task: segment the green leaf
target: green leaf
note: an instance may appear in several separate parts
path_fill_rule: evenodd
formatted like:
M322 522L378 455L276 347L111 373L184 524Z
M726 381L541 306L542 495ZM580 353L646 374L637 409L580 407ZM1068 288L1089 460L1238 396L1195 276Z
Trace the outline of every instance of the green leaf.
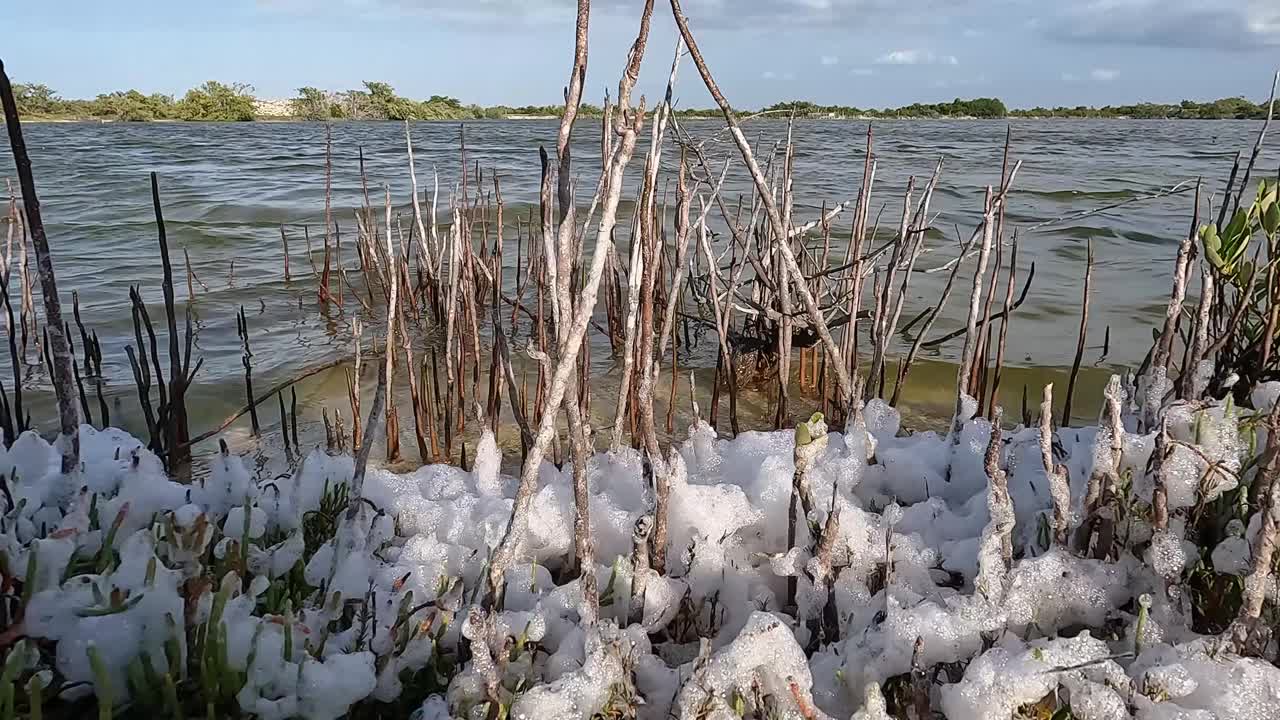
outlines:
M1248 224L1249 216L1249 209L1242 208L1236 211L1231 220L1221 234L1221 245L1224 249L1233 248L1241 243L1241 237L1245 232Z
M1274 204L1277 200L1277 194L1280 189L1280 184L1273 182L1269 183L1265 178L1259 182L1256 203L1262 212L1266 211L1270 205Z
M1255 270L1254 262L1246 259L1240 263L1236 273L1235 282L1242 288L1247 285Z
M1265 231L1269 236L1274 236L1280 229L1280 201L1273 201L1265 212L1262 218L1262 224Z
M812 440L810 430L807 423L799 423L796 428L795 435L795 445L798 447L808 445Z
M1222 270L1225 264L1218 252L1215 246L1205 245L1205 257L1215 269Z
M1221 246L1221 242L1216 225L1208 224L1201 227L1199 233L1203 246L1207 249L1211 248L1215 250Z

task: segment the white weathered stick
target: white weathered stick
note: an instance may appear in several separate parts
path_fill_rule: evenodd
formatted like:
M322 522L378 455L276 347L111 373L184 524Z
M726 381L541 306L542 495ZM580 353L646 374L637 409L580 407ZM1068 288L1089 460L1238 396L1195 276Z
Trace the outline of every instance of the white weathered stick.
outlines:
M604 186L604 202L591 266L569 328L564 351L557 360L546 403L546 408L557 408L563 402L570 375L576 370L576 360L596 302L598 290L611 245L625 170L632 156L645 115L643 99L635 110L629 110L630 92L636 81L648 36L653 0L647 0L637 40L633 45L629 63L619 84L620 115L617 128L621 136L608 168L608 178ZM550 410L543 413L534 443L526 457L507 529L490 562L488 574L490 601L496 603L504 585L505 574L523 543L527 530L530 510L540 467L555 430L556 413Z
M1052 394L1053 386L1051 382L1043 388L1043 399L1040 410L1039 439L1042 463L1046 473L1053 505L1053 542L1060 547L1066 547L1069 538L1070 520L1070 489L1065 468L1055 462L1052 450L1052 423L1053 405Z
M428 281L434 281L434 263L430 248L427 242L427 235L421 211L412 142L409 122L406 118L405 125L405 132L412 193L412 202L419 246L428 275ZM434 227L434 206L432 222Z
M384 186L385 200L385 218L386 248L389 264L388 273L390 277L390 291L387 313L387 323L384 370L386 375L385 396L387 441L389 460L393 460L398 448L398 438L392 438L399 426L394 419L396 413L393 398L394 363L396 354L395 340L396 336L396 319L398 303L399 270L396 265L398 256L394 248L391 227L392 207L389 187Z
M1263 513L1261 527L1252 545L1252 568L1245 580L1242 604L1237 618L1228 632L1234 641L1237 651L1243 651L1261 615L1271 575L1272 561L1280 535L1280 485L1277 479L1280 474L1280 401L1272 407L1267 423L1268 435L1265 453L1265 462L1255 481L1262 484L1260 513Z
M670 0L675 20L682 36L709 92L720 108L729 126L729 130L759 193L774 234L779 238L788 237L780 213L770 194L768 184L742 131L734 112L715 82L690 30L679 0ZM853 391L853 383L842 353L831 333L814 296L810 291L788 243L782 241L779 245L785 268L791 275L812 323L825 346L836 373L841 399L847 403Z
M956 398L951 429L953 437L957 440L963 425L962 410L964 396L971 395L968 384L974 359L976 329L982 290L982 283L988 263L994 230L994 208L992 194L992 189L988 185L982 224L982 243L979 250L979 258L973 281L964 344L957 376Z

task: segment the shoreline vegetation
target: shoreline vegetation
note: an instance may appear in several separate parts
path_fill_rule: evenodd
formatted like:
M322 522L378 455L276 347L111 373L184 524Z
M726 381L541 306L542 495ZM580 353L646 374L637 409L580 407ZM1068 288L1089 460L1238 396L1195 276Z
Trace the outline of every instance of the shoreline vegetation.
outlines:
M547 120L563 118L564 106L482 106L439 95L421 101L402 97L386 82L365 81L359 90L327 91L312 87L299 88L295 97L287 99L255 98L252 85L209 81L179 97L160 93L145 94L137 90L103 93L92 99L64 99L51 87L36 83L14 83L19 116L25 121L110 122L189 121L200 122L358 120L363 121L446 120ZM955 99L949 102L912 104L894 108L866 108L821 104L800 100L781 102L744 114L834 120L910 119L1048 119L1052 118L1101 119L1264 119L1268 104L1238 97L1206 101L1183 100L1178 103L1139 103L1126 105L1010 108L998 98ZM719 108L672 108L672 116L682 119L719 118ZM602 106L583 103L576 115L586 118L602 118L606 112Z

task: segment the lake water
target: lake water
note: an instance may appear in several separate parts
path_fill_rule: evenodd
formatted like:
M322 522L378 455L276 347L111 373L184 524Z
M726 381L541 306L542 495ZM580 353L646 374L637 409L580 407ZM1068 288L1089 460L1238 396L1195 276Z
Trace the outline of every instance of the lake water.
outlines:
M170 242L175 256L179 303L187 296L181 264L184 249L200 282L193 307L197 328L197 355L205 360L191 397L193 435L211 427L245 403L235 313L243 305L250 324L256 388L260 391L350 351L349 313L319 311L301 229L310 224L317 258L323 231L325 126L317 124L252 123L246 124L30 124L24 127L68 318L70 290L78 290L85 324L98 332L103 348L104 391L113 406L113 423L141 433L137 399L124 346L133 342L127 288L138 284L157 321L162 321L161 274L147 173L158 172ZM1019 285L1034 261L1035 281L1011 325L1008 358L1018 368L1005 384L1006 402L1015 403L1025 381L1034 389L1069 366L1075 349L1087 241L1092 238L1097 259L1086 365L1092 365L1077 402L1089 412L1107 369L1135 366L1149 347L1150 329L1162 318L1174 254L1190 223L1193 194L1182 193L1056 224L1020 236ZM1206 193L1220 193L1236 152L1250 150L1260 122L1026 120L1012 123L1012 157L1024 162L1009 202L1008 225L1025 228L1204 177ZM932 207L938 213L920 269L936 268L955 254L957 230L967 238L980 217L984 187L999 183L1005 121L879 121L874 125L879 166L872 206L885 228L895 225L908 175L923 185L940 156L945 164ZM442 222L449 193L461 177L460 140L465 130L466 162L500 178L508 218L526 215L537 201L539 144L554 148L554 120L413 124L412 128L420 188L430 190L433 167L440 173ZM403 124L343 123L332 125L334 214L350 251L355 209L362 203L358 157L361 150L376 205L386 183L398 208L408 209L409 188ZM866 124L852 121L802 121L794 128L797 225L856 194L862 171ZM909 382L907 412L929 419L948 412L958 341L928 356ZM300 386L303 429L314 439L321 406L346 408L342 371L335 368ZM598 178L600 126L587 120L575 135L575 178L586 197ZM603 423L612 421L611 360L604 337L592 332L593 390ZM23 377L36 424L53 426L48 377L33 355ZM936 299L946 273L915 273L903 323ZM682 368L699 370L704 405L715 360L713 335L680 357ZM767 119L748 126L764 151L786 135L786 123ZM961 326L968 290L957 290L933 334ZM290 226L293 283L284 283L280 225ZM745 174L731 172L724 191L732 200L749 189ZM1274 147L1261 155L1258 172L1274 176L1280 157ZM702 120L686 124L692 136L710 137L719 125ZM842 249L851 215L834 221L834 246ZM734 151L723 135L706 146L714 159ZM644 143L629 172L629 191L638 185ZM766 398L752 398L744 412L764 418ZM11 156L4 140L0 176L14 177ZM276 422L275 403L263 407L264 425ZM402 414L405 448L411 445L411 419ZM1110 327L1110 352L1100 359L1106 327ZM6 353L0 366L7 387L11 377ZM666 170L673 170L674 150L667 149ZM232 438L249 443L239 424Z

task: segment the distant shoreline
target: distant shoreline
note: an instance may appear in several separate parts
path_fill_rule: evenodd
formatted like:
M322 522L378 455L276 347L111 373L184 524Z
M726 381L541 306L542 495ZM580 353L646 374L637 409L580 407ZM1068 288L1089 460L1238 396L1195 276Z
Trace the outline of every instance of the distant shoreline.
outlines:
M14 84L19 116L31 122L107 122L111 121L264 122L400 121L411 120L461 122L472 120L554 120L563 116L564 105L481 105L438 94L424 100L402 97L388 83L365 81L362 88L336 92L310 87L299 88L294 98L258 98L249 84L208 81L179 96L130 90L101 94L92 99L63 99L48 85L25 83ZM793 98L761 107L735 109L742 121L761 118L849 121L897 120L1130 119L1263 119L1270 114L1270 100L1259 103L1244 97L1226 97L1208 101L1144 102L1112 104L1099 106L1075 105L1012 107L997 97L956 98L952 100L881 107L821 103ZM680 120L721 119L719 107L675 107L673 115ZM602 120L607 107L584 102L577 107L577 117L585 121Z
M965 116L916 116L861 115L836 117L816 116L796 116L796 120L815 122L865 122L888 121L916 122L939 121L1153 121L1186 122L1259 122L1258 118L1197 118L1175 117L1090 116L1018 115L987 117ZM162 124L318 124L402 123L406 120L352 119L311 120L305 118L275 116L236 121L228 120L203 120L157 119L136 121L111 118L77 117L63 118L41 117L21 118L23 124L113 124L136 125ZM558 121L560 117L553 115L512 115L496 118L412 119L412 123L486 123L548 121ZM719 121L722 117L695 115L677 118L682 122L697 121ZM754 120L767 119L781 121L786 117L777 115L766 118L749 118L743 113L740 120ZM579 115L579 122L598 121L601 117Z

